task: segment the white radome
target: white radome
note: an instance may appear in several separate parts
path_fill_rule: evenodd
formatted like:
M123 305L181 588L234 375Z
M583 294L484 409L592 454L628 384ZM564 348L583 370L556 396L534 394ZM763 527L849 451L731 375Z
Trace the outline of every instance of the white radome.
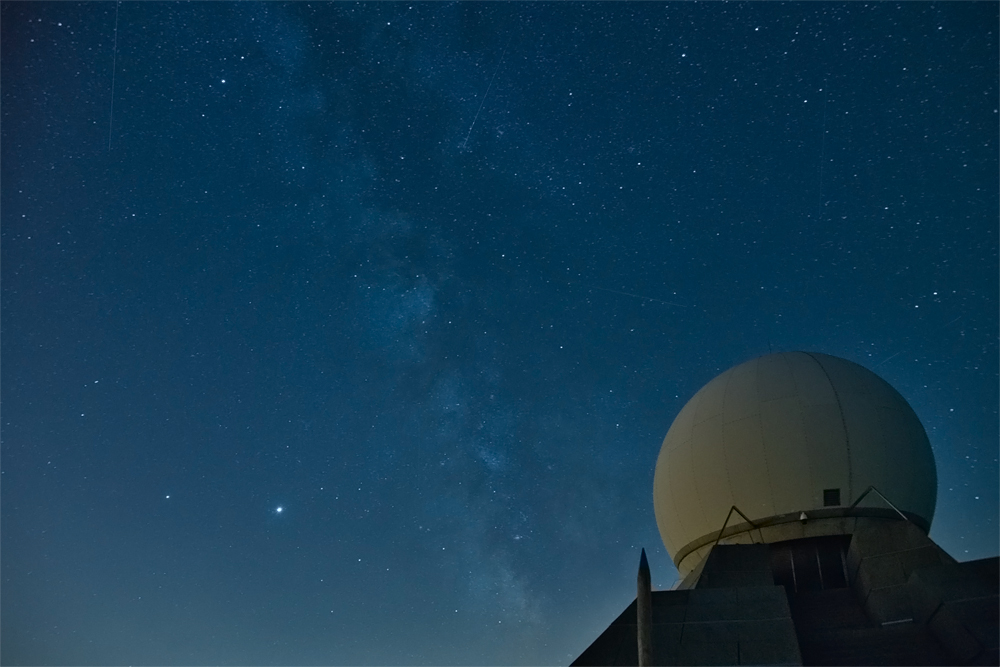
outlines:
M691 569L693 562L678 563L693 546L718 533L734 504L753 521L781 515L824 509L824 490L839 489L840 507L847 507L870 486L874 486L898 508L930 525L936 505L937 479L934 459L926 433L911 407L896 390L874 373L850 361L818 353L790 352L762 356L731 368L704 386L681 410L664 439L655 469L653 494L656 519L664 544L682 573Z

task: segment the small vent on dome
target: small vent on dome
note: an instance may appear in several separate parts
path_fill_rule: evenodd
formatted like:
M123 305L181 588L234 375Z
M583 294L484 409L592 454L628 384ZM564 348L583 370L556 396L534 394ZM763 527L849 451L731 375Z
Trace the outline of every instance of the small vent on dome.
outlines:
M840 497L840 488L834 489L824 489L823 494L824 506L830 507L831 506L841 506Z

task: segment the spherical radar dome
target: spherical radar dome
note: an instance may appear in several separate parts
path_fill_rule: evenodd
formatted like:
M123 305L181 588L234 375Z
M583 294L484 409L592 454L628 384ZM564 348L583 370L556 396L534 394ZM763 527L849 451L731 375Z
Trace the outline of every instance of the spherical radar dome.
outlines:
M666 548L683 574L691 570L703 554L714 540L734 505L753 521L849 505L870 486L875 486L891 503L928 529L934 514L937 490L936 467L927 436L914 411L896 390L871 371L849 361L820 353L790 352L762 356L734 367L709 382L682 408L665 437L656 464L653 495L656 520Z

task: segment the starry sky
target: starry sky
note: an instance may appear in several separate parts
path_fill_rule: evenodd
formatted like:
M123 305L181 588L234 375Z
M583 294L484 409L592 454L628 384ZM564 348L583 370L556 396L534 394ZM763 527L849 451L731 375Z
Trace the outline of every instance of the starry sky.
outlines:
M961 561L998 554L998 5L994 3L372 3L2 3L2 23L2 340L2 655L4 664L567 664L633 599L639 548L647 548L655 587L668 588L678 578L656 530L651 499L653 469L663 436L683 404L718 372L771 350L811 350L841 356L877 371L909 400L928 431L938 464L939 500L931 537Z

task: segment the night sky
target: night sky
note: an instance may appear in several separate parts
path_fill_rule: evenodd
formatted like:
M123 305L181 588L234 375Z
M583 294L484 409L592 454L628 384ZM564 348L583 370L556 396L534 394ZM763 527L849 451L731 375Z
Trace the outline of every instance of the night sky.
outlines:
M938 464L939 500L931 537L961 561L998 554L998 8L997 3L370 4L5 2L2 17L2 655L4 664L565 664L577 656L633 598L640 546L649 553L654 586L667 589L677 578L654 524L651 478L661 441L680 408L702 385L727 368L770 351L813 350L854 360L883 376L911 403L928 431Z

